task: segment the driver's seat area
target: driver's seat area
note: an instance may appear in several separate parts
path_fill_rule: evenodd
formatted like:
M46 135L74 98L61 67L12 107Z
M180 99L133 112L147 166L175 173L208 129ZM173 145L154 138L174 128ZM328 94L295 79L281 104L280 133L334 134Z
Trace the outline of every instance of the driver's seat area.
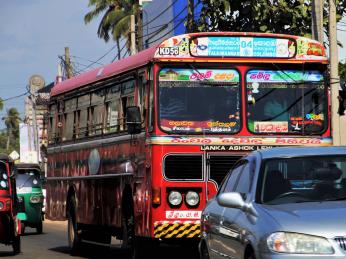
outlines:
M282 171L278 170L270 170L272 171L268 171L266 176L264 185L263 202L267 202L272 200L276 198L278 196L284 193L290 192L291 190L291 186L289 181L283 177Z

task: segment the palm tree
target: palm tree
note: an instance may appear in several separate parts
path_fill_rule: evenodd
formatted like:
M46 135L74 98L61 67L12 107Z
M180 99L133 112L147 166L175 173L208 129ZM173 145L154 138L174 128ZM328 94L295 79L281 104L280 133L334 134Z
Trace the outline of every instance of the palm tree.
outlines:
M94 7L94 9L86 14L84 18L85 24L89 23L94 19L98 17L103 12L103 16L99 25L97 33L98 37L104 39L107 43L110 38L110 33L114 41L116 41L118 52L118 59L120 59L121 52L120 45L120 41L121 37L127 38L127 47L129 50L130 34L130 15L139 15L139 8L138 1L134 0L89 0L89 7Z
M10 142L11 137L16 137L13 135L18 135L19 122L21 121L20 116L19 118L19 113L16 108L9 108L11 109L7 110L7 114L6 117L1 118L3 119L7 129L7 141L6 148L7 152L9 150Z

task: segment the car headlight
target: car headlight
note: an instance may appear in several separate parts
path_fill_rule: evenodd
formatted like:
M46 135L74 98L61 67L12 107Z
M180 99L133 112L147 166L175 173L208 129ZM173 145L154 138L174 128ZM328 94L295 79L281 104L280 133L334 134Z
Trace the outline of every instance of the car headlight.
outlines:
M185 197L186 203L190 206L196 206L199 202L199 196L197 192L192 191L188 191Z
M31 196L30 198L30 202L33 203L40 203L42 200L40 196Z
M267 239L267 244L270 250L281 253L286 253L307 254L333 254L334 250L328 240L322 237L308 235L304 234L283 232L277 232L270 235Z
M169 203L174 206L177 206L181 204L182 200L182 196L180 192L176 191L171 191L169 194L168 199Z

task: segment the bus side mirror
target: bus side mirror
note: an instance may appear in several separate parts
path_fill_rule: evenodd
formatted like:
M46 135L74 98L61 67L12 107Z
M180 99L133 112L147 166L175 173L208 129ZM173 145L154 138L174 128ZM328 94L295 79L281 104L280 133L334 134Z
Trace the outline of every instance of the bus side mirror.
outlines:
M137 134L141 132L141 126L142 122L141 121L141 117L140 108L137 106L128 106L126 110L126 122L129 135L130 134Z
M338 113L340 116L345 115L346 103L346 89L342 89L344 90L340 90L339 93L338 100L339 98L339 104Z

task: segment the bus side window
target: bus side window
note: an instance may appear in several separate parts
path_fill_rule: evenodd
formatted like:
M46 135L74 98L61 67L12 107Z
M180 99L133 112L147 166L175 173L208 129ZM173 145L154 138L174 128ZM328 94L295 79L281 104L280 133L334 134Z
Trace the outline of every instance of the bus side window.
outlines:
M148 132L152 132L154 128L154 81L152 77L153 73L153 69L151 68L149 76L149 80L148 99L148 114L147 119L148 117Z
M119 132L119 123L121 111L120 106L120 97L121 85L119 84L114 84L108 91L106 95L106 101L105 99L106 105L105 103L106 107L105 130L104 128L105 133Z
M76 99L69 99L71 100L66 100L65 102L64 109L65 107L64 118L65 123L64 127L63 136L63 140L72 140L74 136L74 123L75 119Z
M104 103L105 93L104 89L95 92L91 94L91 99L90 116L90 124L89 135L94 135L92 134L98 135L102 134L103 123L104 107Z
M79 116L78 117L77 126L78 134L78 138L82 138L88 136L88 122L89 118L88 114L90 105L90 95L88 94L86 95L85 95L78 97L78 101L77 106Z
M126 108L130 106L134 106L135 105L134 98L135 82L134 80L130 80L125 82L124 82L121 87L121 97L122 117L120 126L120 130L123 131L127 129L126 124Z
M138 78L138 106L140 107L141 113L142 122L144 123L145 122L146 112L146 106L147 108L146 102L147 102L145 93L147 81L145 75L146 72L144 72L140 74ZM142 125L143 128L146 125Z
M57 108L55 104L54 104L50 106L49 118L48 133L49 139L49 143L55 143L56 141L56 117L55 115L57 111L56 107Z

